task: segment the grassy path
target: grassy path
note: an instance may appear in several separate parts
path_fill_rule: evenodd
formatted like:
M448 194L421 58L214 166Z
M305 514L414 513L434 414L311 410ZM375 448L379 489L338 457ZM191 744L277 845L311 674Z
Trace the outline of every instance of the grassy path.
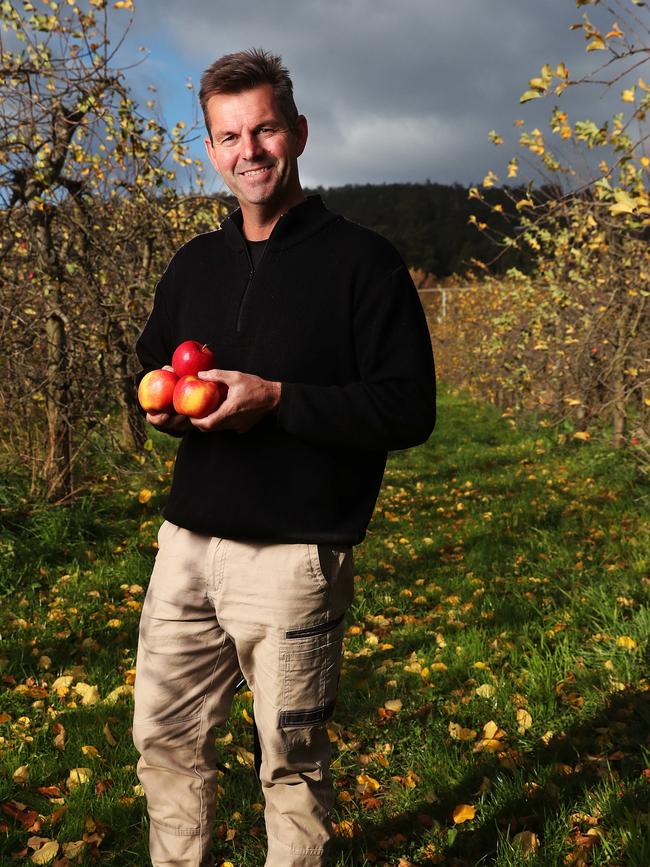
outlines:
M650 865L650 697L648 640L650 635L650 491L623 456L575 440L557 444L557 431L522 431L492 409L447 394L440 400L438 429L425 447L391 455L378 507L365 542L355 550L358 592L348 622L340 698L331 730L336 778L337 865L398 865ZM67 510L30 510L9 487L0 489L0 577L3 583L0 660L4 683L0 701L0 864L28 863L146 865L144 803L137 781L129 732L137 621L154 554L158 515L170 474L169 444L160 440L129 475L129 489L107 475L88 498ZM217 732L224 765L215 853L237 867L261 867L265 858L261 794L251 766L250 694L236 697L230 725Z

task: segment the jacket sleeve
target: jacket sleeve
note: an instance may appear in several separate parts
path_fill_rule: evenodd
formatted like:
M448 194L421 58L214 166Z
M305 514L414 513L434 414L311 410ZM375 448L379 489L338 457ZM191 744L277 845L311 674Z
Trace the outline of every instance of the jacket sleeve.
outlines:
M165 295L166 290L173 264L173 259L156 286L153 305L145 326L136 342L135 349L141 368L135 376L136 389L147 372L170 364L174 348L171 320L167 309ZM176 437L180 437L184 434L158 426L154 426L159 430Z
M426 441L435 425L435 373L430 335L420 300L406 266L402 263L379 283L364 286L354 301L353 327L359 379L343 386L325 386L300 383L283 383L277 419L279 426L291 434L319 445L387 451L412 447Z
M136 342L135 349L141 368L136 377L138 384L144 375L148 372L162 367L166 364L170 364L174 348L172 344L173 339L171 322L166 303L166 287L170 280L171 262L155 288L153 305L148 318L142 331Z

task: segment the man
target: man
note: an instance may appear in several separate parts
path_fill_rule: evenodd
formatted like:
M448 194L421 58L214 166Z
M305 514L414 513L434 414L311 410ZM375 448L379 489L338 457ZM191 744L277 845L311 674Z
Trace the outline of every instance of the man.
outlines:
M188 338L210 344L220 367L199 375L228 384L228 398L214 413L200 420L162 414L148 415L149 423L182 438L153 572L142 614L137 664L134 740L141 755L137 770L148 800L152 864L197 867L210 864L211 833L215 812L216 771L213 726L226 720L240 669L252 690L262 754L260 777L266 802L267 867L315 867L326 863L333 795L329 769L330 747L324 723L332 717L337 691L345 613L353 598L353 546L363 540L381 483L388 450L411 447L428 439L435 420L435 381L430 340L419 299L404 263L387 240L328 211L319 197L304 197L296 164L307 142L307 121L295 108L291 80L279 57L253 49L219 58L203 75L200 96L208 133L205 143L210 160L241 206L217 230L195 237L176 253L157 287L153 309L136 347L144 371L168 364L175 347Z

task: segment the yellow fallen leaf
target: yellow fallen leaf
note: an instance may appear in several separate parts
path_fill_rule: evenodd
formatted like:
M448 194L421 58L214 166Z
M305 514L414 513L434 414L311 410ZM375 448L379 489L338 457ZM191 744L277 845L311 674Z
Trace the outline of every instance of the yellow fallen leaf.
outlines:
M88 783L92 777L92 771L90 768L80 767L78 768L74 768L70 771L69 776L66 782L69 789L73 789L80 785Z
M148 489L144 488L138 493L138 500L141 504L145 504L151 499L152 495L152 491Z
M254 767L254 754L244 748L245 747L238 746L235 749L236 758L239 763L247 767Z
M402 701L399 699L393 699L385 701L384 706L387 710L395 712L399 712L402 708Z
M498 739L502 738L506 736L506 732L498 727L496 723L492 720L484 725L483 732L483 738L490 740L491 739Z
M475 816L475 807L468 804L459 804L454 809L452 815L454 823L459 824L472 820Z
M20 765L14 772L12 776L14 782L21 784L26 784L29 780L29 765Z
M121 627L122 621L118 618L112 618L107 621L107 627L112 628L116 629Z
M453 739L463 741L470 741L476 738L477 732L468 728L464 728L459 724L454 722L450 722L448 728L449 734Z
M446 671L447 667L445 663L440 661L436 662L431 663L430 667L432 671Z
M523 708L518 708L516 712L516 717L518 725L518 733L523 734L532 724L532 718L529 712Z
M59 848L59 843L53 839L47 842L31 856L31 861L36 864L43 865L47 864L54 859L58 852Z
M64 696L68 694L71 685L73 681L73 676L61 676L56 678L51 685L51 689L59 696Z
M89 745L83 745L81 748L83 754L92 758L101 758L100 754L96 747Z
M134 689L132 685L121 685L112 690L104 699L104 703L109 704L114 704L122 697L133 697Z
M492 738L482 738L476 743L474 750L475 752L479 752L483 750L490 752L497 752L504 748L500 740Z
M108 722L107 721L103 727L103 733L106 740L109 746L113 747L117 746L117 742L110 729Z
M64 856L70 859L78 857L83 851L86 844L82 839L78 841L68 842L62 844L62 849Z
M585 431L578 431L573 434L573 438L578 440L585 441L590 441L590 436L589 432Z
M144 790L141 784L139 784L139 783L132 786L134 794L138 797L143 797L144 795Z
M100 701L100 697L99 692L97 687L83 682L79 682L75 684L74 690L81 698L82 705L93 705Z
M354 836L357 830L357 826L354 820L348 820L344 819L337 825L336 830L337 835L340 836L351 838Z
M633 650L637 648L637 642L632 637L628 636L620 636L617 640L617 646L621 647L628 650Z
M233 735L232 732L228 732L225 736L216 738L216 742L225 745L227 745L231 743L233 739Z
M494 686L486 683L476 688L475 691L478 696L485 698L489 698L493 697L496 691Z
M366 774L359 774L357 777L357 784L356 789L358 794L371 794L377 791L381 788L381 784L377 780Z
M33 835L28 838L27 843L28 848L36 850L42 847L46 843L51 842L51 838L44 837L37 835ZM15 802L16 806L21 809L26 809L25 805Z
M513 847L519 851L525 858L530 854L535 853L538 849L540 844L537 835L530 831L523 831L518 833L513 837L512 842Z
M244 709L246 708L242 709L242 715L247 724L252 725L254 725L254 720L250 715L246 709Z

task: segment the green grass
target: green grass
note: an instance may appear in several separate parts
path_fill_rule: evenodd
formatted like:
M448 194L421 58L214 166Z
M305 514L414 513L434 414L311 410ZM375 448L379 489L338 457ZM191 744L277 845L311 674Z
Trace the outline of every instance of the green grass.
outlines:
M551 428L522 429L493 409L452 394L442 394L437 428L428 445L390 456L381 496L365 542L355 550L357 598L349 614L340 696L331 732L336 783L336 865L367 865L629 865L650 865L650 692L648 658L650 578L650 488L627 457L594 443L562 442ZM56 511L31 504L17 486L0 491L0 591L3 595L0 654L4 687L1 697L0 864L30 862L32 837L84 842L78 864L146 865L145 812L134 769L137 758L130 741L131 697L138 614L153 560L159 511L170 483L170 443L161 437L127 476L100 479L88 497ZM251 709L250 694L235 699L230 725L221 729L220 759L230 769L223 776L214 855L239 867L263 865L265 852L260 789L252 768L237 761L236 746L252 751L252 732L241 711ZM97 686L98 700L84 705L74 684ZM475 808L474 818L456 825L452 811L463 803ZM90 768L90 782L69 787L71 769ZM62 674L73 677L58 695L51 684ZM464 740L452 737L450 723L468 730ZM127 687L113 703L104 700L115 687ZM26 764L28 779L13 781L14 771ZM145 504L137 498L143 488L154 493ZM384 704L398 698L402 709L388 710ZM539 847L525 855L526 840ZM53 740L64 730L62 750Z

